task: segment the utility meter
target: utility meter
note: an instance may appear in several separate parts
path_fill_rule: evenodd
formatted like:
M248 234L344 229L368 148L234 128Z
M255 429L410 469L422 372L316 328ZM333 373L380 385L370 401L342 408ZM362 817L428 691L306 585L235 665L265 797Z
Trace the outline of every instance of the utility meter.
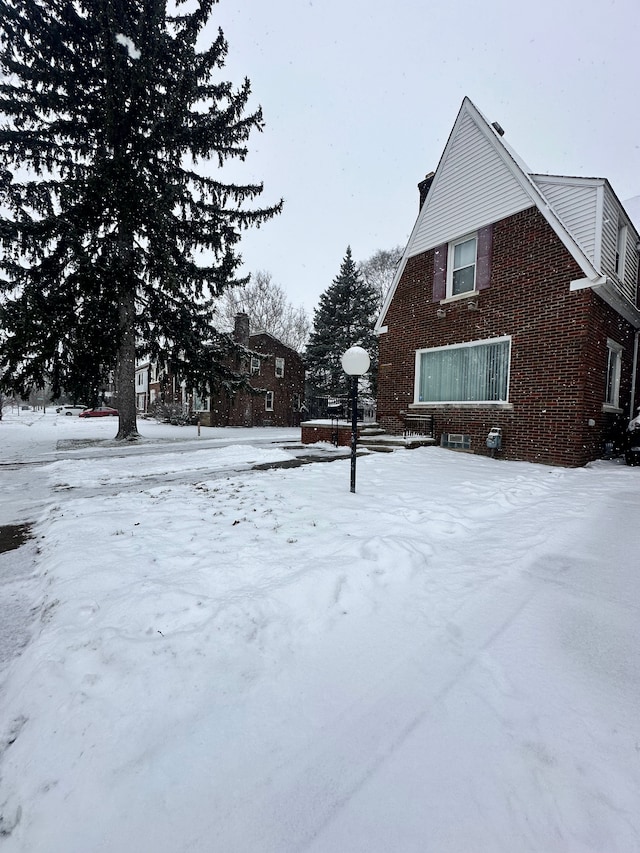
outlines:
M497 450L501 449L501 428L495 427L490 430L486 440L486 447L492 450Z

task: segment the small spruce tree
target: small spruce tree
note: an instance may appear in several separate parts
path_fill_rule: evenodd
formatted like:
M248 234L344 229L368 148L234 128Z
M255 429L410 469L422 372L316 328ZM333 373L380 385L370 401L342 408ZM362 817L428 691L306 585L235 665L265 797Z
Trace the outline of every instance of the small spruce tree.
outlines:
M216 0L34 0L0 0L0 242L2 249L0 293L0 370L4 368L5 385L23 393L50 380L54 397L62 390L79 399L115 376L120 414L118 438L136 437L135 354L172 365L193 386L203 390L211 379L231 388L240 379L227 369L230 340L210 327L214 301L229 285L243 283L236 275L241 258L235 253L243 229L271 218L281 205L247 211L243 205L260 195L263 185L225 183L217 172L229 158L245 158L250 131L263 128L261 110L245 113L251 88L247 79L236 89L219 77L228 48L221 30L211 44L203 46L199 40Z
M370 354L371 366L369 375L371 393L375 398L378 357L377 339L373 332L378 304L378 296L374 288L364 281L353 260L350 246L348 247L338 275L326 291L320 296L319 306L315 309L313 329L306 351L306 362L314 395L345 396L349 394L349 378L342 369L341 360L343 353L353 345L360 345Z

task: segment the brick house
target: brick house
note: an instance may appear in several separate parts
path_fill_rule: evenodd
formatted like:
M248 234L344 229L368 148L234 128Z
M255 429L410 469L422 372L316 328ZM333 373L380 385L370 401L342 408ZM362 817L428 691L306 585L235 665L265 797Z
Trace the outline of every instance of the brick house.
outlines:
M201 424L212 426L267 426L290 427L299 426L301 418L301 408L304 398L305 369L300 354L266 331L249 334L249 320L246 314L240 314L235 318L234 339L249 350L251 354L243 358L243 362L233 366L236 370L248 374L251 386L261 392L256 394L245 392L238 393L232 398L221 393L199 402L198 408Z
M443 444L488 454L486 439L492 427L502 430L499 457L576 467L601 456L619 441L634 406L640 312L638 308L639 234L606 179L534 175L504 141L502 128L488 123L468 98L464 100L437 169L420 184L420 211L376 326L380 349L378 420L387 433L401 434L407 414L433 417L434 437Z

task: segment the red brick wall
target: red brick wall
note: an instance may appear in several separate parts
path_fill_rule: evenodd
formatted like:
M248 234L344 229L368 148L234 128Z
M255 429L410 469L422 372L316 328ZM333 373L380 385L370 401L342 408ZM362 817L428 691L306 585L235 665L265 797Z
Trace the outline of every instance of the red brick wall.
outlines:
M513 409L445 405L428 408L435 418L435 436L445 432L469 433L473 452L488 453L485 442L490 427L501 426L504 435L500 457L564 465L580 465L599 456L612 418L603 413L607 336L624 345L622 399L627 399L631 366L633 333L631 327L590 290L569 291L569 282L584 275L540 213L533 207L494 224L491 286L477 295L478 310L468 310L469 298L444 304L432 301L433 250L409 259L384 322L389 331L380 336L378 421L388 432L399 433L402 429L399 413L414 401L415 350L507 335L512 335L509 401ZM439 307L447 311L444 318L436 317ZM596 420L595 427L588 426L588 419Z
M341 424L338 428L329 424L325 425L314 424L314 422L302 423L301 434L301 440L302 444L309 444L323 442L335 444L336 434L337 432L337 446L350 447L352 435L352 426ZM357 438L360 438L360 427L358 427Z
M261 363L260 373L251 376L252 387L273 391L274 397L273 411L266 411L265 406L265 394L253 397L253 426L267 425L284 427L299 426L301 418L299 412L294 407L294 396L298 396L300 403L304 402L304 365L299 354L268 334L250 335L249 347L253 350L266 356ZM284 377L275 377L275 357L284 358Z
M260 389L258 393L239 392L232 398L222 391L212 396L210 412L202 414L201 421L206 426L263 426L298 427L302 417L293 404L296 394L301 404L304 399L304 366L300 355L270 335L263 333L249 336L249 346L251 350L264 355L261 361L260 372L249 376L249 380L253 388ZM275 377L275 357L284 357L284 377ZM273 411L265 409L266 391L273 391ZM234 364L234 369L247 371L251 368L248 358L246 364L237 360Z

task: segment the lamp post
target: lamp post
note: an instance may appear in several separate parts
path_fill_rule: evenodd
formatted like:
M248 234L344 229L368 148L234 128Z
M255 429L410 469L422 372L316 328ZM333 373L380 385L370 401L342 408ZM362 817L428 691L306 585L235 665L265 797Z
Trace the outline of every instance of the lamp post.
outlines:
M370 358L366 350L358 346L351 346L342 356L341 362L343 369L351 378L352 431L351 442L351 470L350 491L355 494L356 472L357 423L358 378L368 371L370 364Z

